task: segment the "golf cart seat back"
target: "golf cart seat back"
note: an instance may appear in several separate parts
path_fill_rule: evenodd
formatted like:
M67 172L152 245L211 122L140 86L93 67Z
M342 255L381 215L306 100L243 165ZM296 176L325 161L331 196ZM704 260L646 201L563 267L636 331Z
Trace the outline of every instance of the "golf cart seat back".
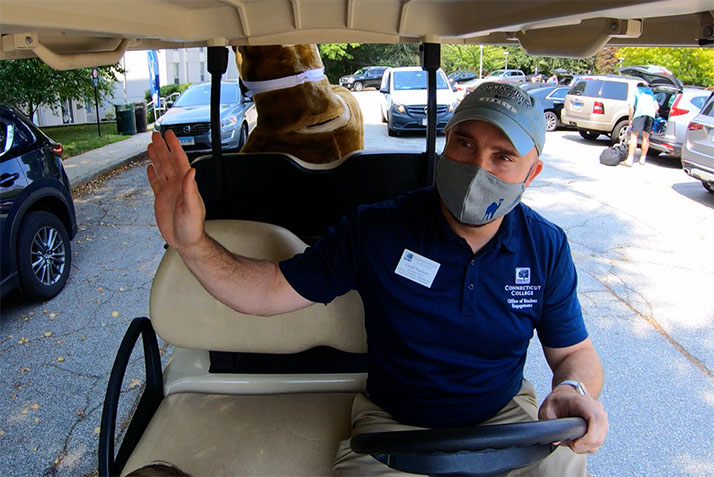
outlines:
M362 302L357 293L352 292L338 298L328 305L317 304L300 310L269 318L245 315L237 312L212 297L189 271L175 250L168 249L161 262L152 284L150 300L150 314L154 328L161 338L177 347L201 350L261 353L295 353L319 346L327 346L347 352L358 353L366 352ZM206 232L231 251L245 256L275 261L281 261L303 251L307 245L283 227L252 221L214 220L206 222Z
M394 198L398 194L429 185L426 155L422 153L371 151L353 151L339 160L325 164L309 164L289 154L275 153L231 153L222 155L223 200L216 195L214 162L211 156L198 157L192 164L196 169L198 186L206 205L208 219L233 219L252 220L279 225L291 231L308 244L314 243L328 227L360 205L373 203Z
M150 301L151 321L158 335L176 348L163 376L164 396L123 469L122 475L154 461L167 461L194 475L329 475L338 442L349 437L351 406L355 393L364 390L365 375L253 374L210 373L207 350L261 353L296 353L317 346L327 346L354 353L366 352L362 302L354 291L326 305L316 304L301 310L272 317L251 316L235 312L211 297L191 274L175 251L169 248L161 261L152 286ZM305 249L306 245L292 233L278 226L250 221L219 220L206 222L206 232L234 253L274 261L285 259Z

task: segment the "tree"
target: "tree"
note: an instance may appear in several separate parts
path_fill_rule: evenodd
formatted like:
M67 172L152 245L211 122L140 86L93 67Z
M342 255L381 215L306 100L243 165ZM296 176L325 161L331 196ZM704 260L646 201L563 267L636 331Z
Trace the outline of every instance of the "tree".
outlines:
M94 100L94 90L91 79L91 68L85 68L65 71L55 70L37 58L6 60L0 61L0 103L10 104L22 110L30 119L41 105L46 105L54 111L66 100L71 99L89 102ZM113 85L117 80L117 74L124 74L120 64L97 67L99 73L97 90L100 101L113 93Z
M663 66L667 68L684 83L705 86L714 85L714 50L701 48L642 48L629 47L620 48L618 54L624 58L623 65L654 65Z
M364 44L353 43L349 44L323 44L319 46L326 73L331 83L336 84L340 77L352 73L358 69L367 66L410 66L419 65L418 44L414 43L388 44Z

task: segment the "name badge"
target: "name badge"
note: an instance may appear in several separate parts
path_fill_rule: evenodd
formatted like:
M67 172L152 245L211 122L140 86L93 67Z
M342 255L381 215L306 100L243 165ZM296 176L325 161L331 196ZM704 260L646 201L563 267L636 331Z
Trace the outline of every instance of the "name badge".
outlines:
M395 270L396 274L426 287L430 288L441 264L436 262L407 249L405 249Z

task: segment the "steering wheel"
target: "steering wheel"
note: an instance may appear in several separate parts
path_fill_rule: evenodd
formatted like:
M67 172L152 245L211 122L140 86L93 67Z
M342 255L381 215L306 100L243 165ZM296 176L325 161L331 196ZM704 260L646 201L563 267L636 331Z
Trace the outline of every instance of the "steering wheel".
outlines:
M390 467L404 472L433 475L454 475L487 476L504 474L511 470L525 466L546 457L557 448L551 443L572 440L583 436L587 430L587 422L578 416L558 419L475 427L367 433L354 436L351 440L351 447L354 452L368 454Z

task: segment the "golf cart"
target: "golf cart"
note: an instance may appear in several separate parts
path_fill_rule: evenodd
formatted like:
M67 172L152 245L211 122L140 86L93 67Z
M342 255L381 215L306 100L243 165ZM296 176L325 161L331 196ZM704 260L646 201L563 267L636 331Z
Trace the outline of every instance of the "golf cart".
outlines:
M359 151L328 166L313 167L285 154L221 154L220 141L213 144L213 154L196 159L197 180L208 210L207 232L235 253L273 260L288 258L319 237L328 225L356 205L386 199L411 188L432 184L436 151L436 72L440 65L440 43L509 44L517 40L531 55L590 56L605 45L702 45L714 42L714 20L709 2L686 0L657 0L590 2L541 1L536 9L530 0L508 2L509 14L504 16L502 3L482 0L379 0L297 0L174 2L151 0L116 2L55 2L44 0L4 0L0 20L3 44L0 59L38 57L57 69L116 63L127 49L209 47L208 63L213 83L218 85L225 69L227 45L353 42L420 42L422 67L429 73L425 153ZM320 304L273 318L246 316L232 311L209 296L186 269L175 250L168 249L157 271L150 296L150 318L135 318L123 339L110 377L103 411L99 448L99 475L122 475L153 461L168 461L194 475L329 475L337 443L350 435L350 406L355 393L364 391L366 342L361 299L353 291L326 306ZM370 454L395 469L431 475L494 475L545 457L553 448L551 443L583 435L586 426L580 418L498 426L359 435L351 441L354 451ZM117 413L126 366L140 337L143 345L147 384L116 453ZM175 349L166 368L162 369L156 334ZM218 130L218 107L213 107L214 130Z

